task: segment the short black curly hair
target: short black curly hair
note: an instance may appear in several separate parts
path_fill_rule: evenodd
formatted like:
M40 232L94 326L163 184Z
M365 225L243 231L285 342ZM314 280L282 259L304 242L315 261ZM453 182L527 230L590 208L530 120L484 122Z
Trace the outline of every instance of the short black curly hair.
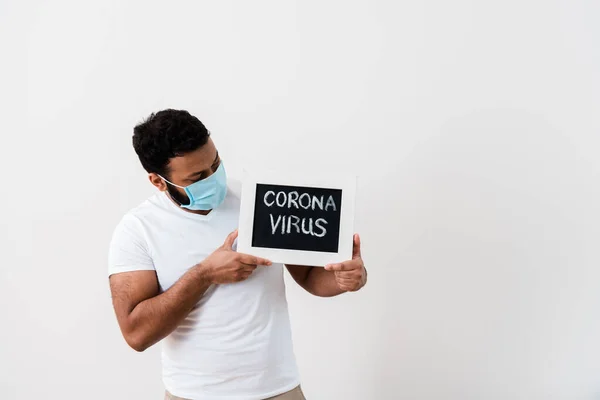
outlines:
M149 173L155 173L165 176L169 176L168 165L170 159L194 151L207 143L210 133L200 120L184 110L167 109L152 114L143 122L134 127L133 140L133 146L144 169Z

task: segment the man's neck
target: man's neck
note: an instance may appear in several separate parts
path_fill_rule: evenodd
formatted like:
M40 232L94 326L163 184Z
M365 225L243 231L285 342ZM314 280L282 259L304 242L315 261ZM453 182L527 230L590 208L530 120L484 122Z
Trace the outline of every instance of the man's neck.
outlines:
M208 215L212 210L191 210L183 208L181 208L185 211L196 214L204 215Z

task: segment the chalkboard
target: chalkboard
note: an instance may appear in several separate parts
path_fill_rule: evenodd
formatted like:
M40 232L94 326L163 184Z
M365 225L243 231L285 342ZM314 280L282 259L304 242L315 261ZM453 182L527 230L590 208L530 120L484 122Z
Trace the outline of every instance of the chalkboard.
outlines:
M323 266L329 263L341 262L351 258L354 214L354 202L356 177L319 174L315 176L294 174L281 171L249 174L243 181L238 243L238 251L267 258L274 262L303 265Z
M280 185L257 184L252 239L252 247L304 250L337 253L338 249L340 219L342 202L342 190L338 189L320 188Z

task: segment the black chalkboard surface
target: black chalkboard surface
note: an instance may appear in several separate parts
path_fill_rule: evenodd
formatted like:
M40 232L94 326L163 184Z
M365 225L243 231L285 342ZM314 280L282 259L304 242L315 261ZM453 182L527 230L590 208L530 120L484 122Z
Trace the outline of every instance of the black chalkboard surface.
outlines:
M338 189L281 185L257 183L251 243L253 247L313 251L317 252L338 253L339 243L342 190Z

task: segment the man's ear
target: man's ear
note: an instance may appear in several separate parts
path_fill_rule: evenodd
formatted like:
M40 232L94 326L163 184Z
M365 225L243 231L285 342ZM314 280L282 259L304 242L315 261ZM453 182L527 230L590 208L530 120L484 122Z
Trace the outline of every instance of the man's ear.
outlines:
M166 184L164 181L158 174L154 173L149 173L148 177L150 181L157 189L161 191L165 191L167 189Z

